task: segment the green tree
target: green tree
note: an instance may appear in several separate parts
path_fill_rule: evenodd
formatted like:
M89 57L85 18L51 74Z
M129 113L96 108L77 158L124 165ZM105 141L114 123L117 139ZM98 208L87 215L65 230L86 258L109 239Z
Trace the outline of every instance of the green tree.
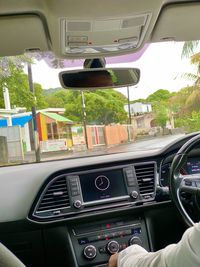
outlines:
M175 124L176 127L183 127L189 132L191 132L200 131L200 111L196 112L198 111L193 111L191 114L184 117L180 117L176 119Z
M102 91L99 90L95 92L87 92L85 96L86 110L88 121L91 123L99 124L104 123L102 124L117 123L121 123L126 121L127 115L124 109L124 101L121 100L121 95L116 92L112 90L108 91L109 92L104 91L105 95L103 97L102 95Z
M125 122L127 118L127 115L124 109L124 104L127 101L125 96L118 92L112 89L105 89L107 90L84 91L85 106L85 110L87 115L87 122L91 124L105 124L114 123ZM82 107L81 96L80 91L76 91L64 90L62 89L52 94L46 95L45 99L49 106L50 107L65 107L65 116L72 120L76 122L82 122Z
M174 93L170 93L168 90L164 89L160 89L158 90L152 94L147 97L146 101L151 103L155 103L155 102L157 103L162 101L166 101L165 102L171 97L175 94Z
M37 111L39 109L43 109L48 107L48 103L45 100L45 98L43 94L43 89L41 85L37 83L34 83L34 87L36 100L36 107Z
M168 110L165 105L166 104L162 103L161 104L154 107L155 118L156 122L157 125L162 127L163 129L166 125L166 123L168 119Z
M4 75L0 76L0 108L4 108L3 92L3 88L6 86L9 90L9 91L11 106L26 107L28 111L32 109L31 108L34 104L38 108L48 107L47 106L47 102L46 104L42 94L42 90L41 85L37 84L35 84L35 91L36 101L35 103L35 98L29 89L28 79L27 75L23 72L23 65L16 66L13 62L9 62L9 75Z
M49 107L64 107L70 98L71 92L72 91L61 89L49 94L45 93L45 100L48 104ZM47 91L49 90L44 90Z

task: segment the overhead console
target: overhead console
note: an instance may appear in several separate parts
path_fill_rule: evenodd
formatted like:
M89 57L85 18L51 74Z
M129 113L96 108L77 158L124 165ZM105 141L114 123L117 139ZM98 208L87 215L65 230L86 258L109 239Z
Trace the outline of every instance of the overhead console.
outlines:
M72 217L79 216L86 213L108 209L141 204L154 200L155 195L156 177L156 162L146 162L139 164L133 164L109 167L105 168L91 169L86 171L70 172L64 173L53 178L46 184L43 187L39 193L33 205L29 215L29 219L40 222L45 222L54 221L62 219L67 219Z
M114 53L122 51L129 51L140 47L144 39L147 30L149 26L152 14L146 13L147 14L133 15L135 16L101 19L92 20L90 19L78 20L63 18L60 19L61 35L61 45L62 53L65 55L76 57L83 54L88 55L94 54L96 57L102 54Z

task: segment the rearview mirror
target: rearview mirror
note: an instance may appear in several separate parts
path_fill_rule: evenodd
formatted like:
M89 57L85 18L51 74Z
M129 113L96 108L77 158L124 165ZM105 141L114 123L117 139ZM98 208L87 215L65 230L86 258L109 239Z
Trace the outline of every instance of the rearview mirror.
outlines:
M62 71L59 75L60 82L63 88L78 90L82 89L83 90L95 89L106 88L114 88L131 86L135 85L139 82L140 76L140 70L135 68L96 68L94 69L85 69L69 71Z

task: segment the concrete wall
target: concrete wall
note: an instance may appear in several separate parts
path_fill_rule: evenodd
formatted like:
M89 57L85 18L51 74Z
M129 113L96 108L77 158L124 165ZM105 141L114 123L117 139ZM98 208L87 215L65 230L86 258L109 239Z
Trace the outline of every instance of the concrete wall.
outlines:
M88 144L88 148L91 149L93 148L92 135L92 131L91 127L87 127L87 132Z
M1 150L0 157L0 164L3 163L8 163L8 151L7 142L7 138L4 136L0 136L0 152Z
M104 130L105 132L105 137L106 145L114 145L126 142L127 140L128 142L128 135L127 128L125 126L119 125L108 125L110 126L105 126Z

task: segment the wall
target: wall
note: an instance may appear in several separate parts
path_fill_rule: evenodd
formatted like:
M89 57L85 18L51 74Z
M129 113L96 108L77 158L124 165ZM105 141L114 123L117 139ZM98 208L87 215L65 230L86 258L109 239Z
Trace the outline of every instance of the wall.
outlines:
M136 116L132 116L131 121L132 119L132 124L134 127L138 135L139 134L144 134L149 132L152 127L151 122L155 119L153 113L147 113L142 115Z
M125 126L119 125L108 125L110 126L105 126L104 130L105 132L105 137L106 145L114 145L126 142L127 140L128 142L128 135L127 128Z
M93 148L92 135L92 128L91 127L87 127L87 131L88 145L88 149L92 149Z

